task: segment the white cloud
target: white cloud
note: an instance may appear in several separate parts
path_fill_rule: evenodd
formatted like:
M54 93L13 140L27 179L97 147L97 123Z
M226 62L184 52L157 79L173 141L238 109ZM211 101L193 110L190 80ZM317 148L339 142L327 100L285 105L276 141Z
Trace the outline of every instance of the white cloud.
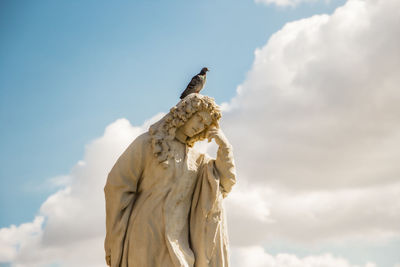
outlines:
M330 254L317 255L313 255L302 258L297 257L296 255L288 254L279 254L274 256L266 253L262 247L254 246L250 247L242 247L234 248L232 252L232 266L235 267L247 266L256 267L376 267L376 264L368 262L361 266L350 264L346 259L335 257Z
M21 224L20 226L11 225L9 228L0 228L0 262L8 262L13 260L17 256L19 248L23 248L33 240L39 238L41 234L42 230L42 226L44 219L42 216L37 216L33 222Z
M71 177L67 175L62 175L60 176L54 177L48 180L47 182L51 188L64 187L71 183Z
M228 216L231 244L236 245L250 245L283 240L311 245L315 245L322 242L326 244L356 240L376 242L383 241L399 236L400 208L400 182L399 184L376 187L328 191L297 192L281 190L274 188L259 188L255 191L245 190L238 195L235 190L227 200ZM256 215L264 217L259 219ZM241 190L241 184L237 188Z
M306 3L317 2L321 0L255 0L256 3L262 3L268 5L274 4L277 6L285 7L287 6L294 7L302 3ZM329 0L325 0L325 2L329 2Z
M254 65L246 80L240 87L241 93L233 102L238 108L232 111L224 118L227 131L240 133L235 148L242 164L241 168L248 171L248 176L261 182L308 189L313 188L336 188L394 182L400 178L397 163L400 152L397 148L400 144L400 128L397 122L400 110L397 104L400 97L400 92L397 88L400 81L399 53L398 49L400 36L398 28L398 1L361 1L353 0L337 10L332 16L317 16L288 24L271 38L266 46L256 51ZM253 142L247 142L244 146L239 140L244 132L251 132ZM260 170L260 161L253 158L262 159L263 163Z
M281 30L272 36L265 46L256 50L254 63L245 82L238 87L238 95L232 100L223 119L223 126L234 147L239 176L250 189L256 187L269 210L268 222L263 223L258 220L251 220L254 224L245 231L238 231L249 219L236 215L239 205L229 210L233 244L255 244L269 238L280 238L304 242L333 241L344 241L352 238L375 239L400 237L400 211L400 170L397 165L400 154L400 108L398 104L400 99L400 49L400 2L393 0L349 0L344 6L339 8L331 15L321 15L289 23ZM245 192L246 188L239 185L236 189ZM245 141L242 136L250 136Z

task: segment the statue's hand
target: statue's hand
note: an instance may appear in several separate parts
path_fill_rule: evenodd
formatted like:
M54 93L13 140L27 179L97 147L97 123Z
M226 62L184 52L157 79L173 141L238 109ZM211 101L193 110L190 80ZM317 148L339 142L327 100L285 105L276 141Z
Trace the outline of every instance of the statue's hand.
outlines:
M209 128L207 137L209 142L213 139L214 139L218 146L229 146L229 143L226 137L221 129L213 127L213 128L210 129Z
M109 266L111 266L111 255L106 255L105 260L106 258L106 264Z

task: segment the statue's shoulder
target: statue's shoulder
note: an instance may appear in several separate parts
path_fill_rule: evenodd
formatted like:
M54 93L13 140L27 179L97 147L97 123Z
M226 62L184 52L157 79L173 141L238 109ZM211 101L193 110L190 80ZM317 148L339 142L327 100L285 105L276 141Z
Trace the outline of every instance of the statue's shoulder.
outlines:
M136 153L140 151L140 152L145 153L151 148L151 137L149 133L150 132L146 132L142 134L141 134L134 139L129 146L127 150L131 151Z
M151 137L149 132L147 130L146 132L141 134L142 135L137 136L133 142L135 142L142 145L151 144Z

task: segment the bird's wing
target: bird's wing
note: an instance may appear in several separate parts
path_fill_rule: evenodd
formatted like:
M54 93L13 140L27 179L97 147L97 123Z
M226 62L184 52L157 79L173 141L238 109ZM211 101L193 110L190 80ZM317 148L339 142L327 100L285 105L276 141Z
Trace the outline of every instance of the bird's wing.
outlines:
M194 76L190 82L187 87L188 90L188 88L192 89L196 87L196 86L202 82L202 80L200 76L199 75L195 75L197 76Z
M182 94L181 94L180 98L182 99L188 95L189 94L195 92L193 91L202 81L201 77L198 75L197 75L193 77Z

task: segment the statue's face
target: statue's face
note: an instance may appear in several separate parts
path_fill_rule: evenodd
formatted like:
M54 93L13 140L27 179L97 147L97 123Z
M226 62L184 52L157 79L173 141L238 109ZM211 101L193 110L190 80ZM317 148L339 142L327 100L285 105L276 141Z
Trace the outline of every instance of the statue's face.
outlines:
M181 129L184 134L189 137L192 137L201 132L205 129L212 123L212 119L211 116L208 112L204 111L201 111L196 113L183 125Z

